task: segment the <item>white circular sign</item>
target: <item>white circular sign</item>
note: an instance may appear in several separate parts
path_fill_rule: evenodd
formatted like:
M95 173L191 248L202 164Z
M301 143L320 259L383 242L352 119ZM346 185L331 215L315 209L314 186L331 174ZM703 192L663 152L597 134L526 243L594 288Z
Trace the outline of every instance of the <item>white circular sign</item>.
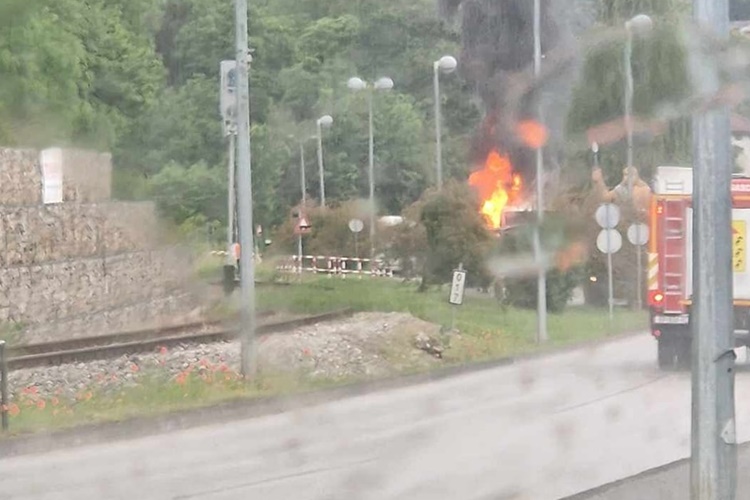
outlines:
M598 224L604 229L614 229L619 224L620 218L620 209L614 204L607 203L600 205L596 212L595 217Z
M603 253L617 253L622 247L622 236L617 230L611 229L604 229L599 234L597 238L597 248Z
M348 224L348 226L351 232L356 233L357 233L361 232L364 228L364 224L361 220L357 219L351 219Z
M642 246L648 243L649 239L649 229L647 225L641 223L632 224L628 229L627 234L628 239L631 244L638 246Z

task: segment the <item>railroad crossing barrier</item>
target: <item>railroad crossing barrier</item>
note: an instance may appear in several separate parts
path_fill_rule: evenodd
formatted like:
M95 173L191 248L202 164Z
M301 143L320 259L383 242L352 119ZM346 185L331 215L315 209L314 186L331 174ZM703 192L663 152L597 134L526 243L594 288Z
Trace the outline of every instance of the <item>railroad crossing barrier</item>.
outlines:
M293 274L307 273L328 275L329 277L339 276L345 279L348 275L382 277L393 277L397 272L396 267L387 265L384 261L361 258L337 257L306 255L300 259L297 255L284 258L277 266L277 271Z

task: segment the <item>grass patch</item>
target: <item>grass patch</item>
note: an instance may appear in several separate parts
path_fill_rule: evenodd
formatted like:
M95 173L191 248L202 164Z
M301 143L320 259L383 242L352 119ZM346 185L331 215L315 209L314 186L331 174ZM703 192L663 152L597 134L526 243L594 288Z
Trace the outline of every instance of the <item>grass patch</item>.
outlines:
M237 373L229 371L209 371L201 373L195 372L185 373L173 378L145 374L134 386L112 393L99 392L95 387L81 391L74 399L65 400L61 397L40 397L33 387L24 389L9 407L11 436L35 432L60 430L93 423L116 422L139 417L153 417L173 412L200 408L238 400L249 400L270 396L294 394L334 385L337 381L313 380L301 374L283 373L265 373L250 385L246 384Z
M464 305L454 308L447 302L447 291L433 290L420 293L415 285L392 280L365 279L312 278L290 286L266 287L258 290L258 309L284 309L290 312L312 314L343 308L351 308L356 311L404 312L430 322L450 327L455 312L455 325L462 335L453 338L450 349L446 353L446 360L456 362L479 361L528 351L535 348L536 312L501 306L489 296L467 296ZM587 308L568 308L562 313L548 315L548 329L551 345L560 346L615 334L647 328L648 318L645 312L619 310L611 324L606 310Z

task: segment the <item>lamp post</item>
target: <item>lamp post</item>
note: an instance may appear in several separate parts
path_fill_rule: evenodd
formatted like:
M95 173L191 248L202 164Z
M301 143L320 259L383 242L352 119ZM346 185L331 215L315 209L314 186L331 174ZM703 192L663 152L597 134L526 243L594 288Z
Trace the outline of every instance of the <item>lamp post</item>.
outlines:
M372 84L368 84L360 78L356 77L352 77L348 81L347 85L350 90L357 91L368 90L369 134L368 174L369 188L370 214L370 244L371 248L370 255L371 259L374 259L374 247L376 216L376 210L374 196L374 142L373 119L373 92L377 90L388 90L392 89L394 85L393 80L387 77L382 77Z
M627 138L627 158L628 188L633 209L636 210L633 190L634 186L633 158L633 139L632 106L634 87L632 68L632 47L634 34L647 34L652 29L653 23L652 19L644 14L638 14L624 24L627 34L624 60L626 81L625 90L625 123ZM636 254L637 273L636 302L639 310L642 306L642 292L641 288L642 276L642 266L641 247L638 246Z
M447 74L454 72L458 63L454 57L446 55L433 63L434 77L435 122L436 130L436 155L437 185L439 190L442 190L442 158L441 135L441 111L440 98L439 77L440 71Z
M536 149L537 215L537 226L533 238L533 242L538 268L537 299L537 344L546 343L548 339L547 324L547 304L546 295L547 291L546 274L546 265L544 261L543 250L541 242L541 228L544 217L544 209L543 156L542 147ZM534 0L534 15L533 22L534 44L534 74L535 80L539 79L541 72L542 51L541 46L541 13L540 0ZM538 107L539 111L539 120L541 123L541 103Z
M321 207L326 207L325 196L325 181L323 160L322 139L322 128L331 126L333 122L333 118L329 115L324 115L316 121L317 129L317 134L318 146L317 150L320 181L320 187Z

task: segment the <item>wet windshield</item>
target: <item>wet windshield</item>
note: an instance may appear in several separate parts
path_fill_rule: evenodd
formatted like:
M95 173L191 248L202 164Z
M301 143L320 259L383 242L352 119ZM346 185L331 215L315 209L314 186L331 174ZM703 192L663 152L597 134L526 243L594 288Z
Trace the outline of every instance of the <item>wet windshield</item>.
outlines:
M309 0L1 0L0 22L0 499L200 498L329 499L624 499L747 498L750 409L744 401L750 341L750 268L747 264L750 176L750 0L364 0L356 2Z

